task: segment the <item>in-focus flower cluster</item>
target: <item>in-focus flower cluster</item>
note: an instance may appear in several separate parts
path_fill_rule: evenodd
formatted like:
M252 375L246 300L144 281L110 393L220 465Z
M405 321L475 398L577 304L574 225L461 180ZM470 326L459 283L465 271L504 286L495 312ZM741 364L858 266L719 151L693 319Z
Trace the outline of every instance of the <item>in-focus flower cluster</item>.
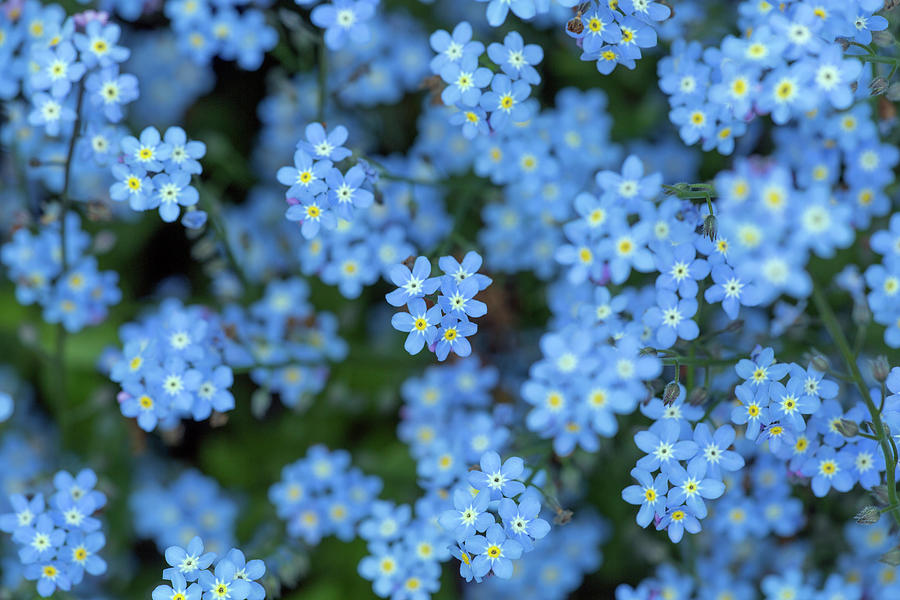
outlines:
M233 600L264 600L266 596L265 588L257 581L265 575L266 564L260 559L246 560L244 553L235 547L218 557L215 552L204 552L203 540L199 536L195 536L183 547L176 545L165 548L165 558L170 567L163 570L162 577L170 583L157 586L152 593L152 600L170 600L175 597L189 600L213 600L224 599Z
M306 138L297 143L293 167L287 166L280 168L277 173L279 183L289 186L285 196L290 207L286 211L287 220L301 223L301 233L305 239L315 238L321 227L331 231L338 226L338 219L347 224L353 220L354 210L370 207L374 199L372 192L362 187L373 179L374 174L367 171L368 164L360 161L343 173L333 165L351 157L351 152L343 146L348 136L347 128L339 124L329 134L320 123L311 123L306 128Z
M431 71L446 84L439 96L444 105L455 109L449 120L451 124L461 126L463 135L469 140L480 134L488 134L528 120L532 113L533 103L525 103L531 92L531 86L539 84L541 79L534 66L543 59L543 48L534 44L525 45L521 35L514 31L507 34L503 43L491 43L487 49L488 57L503 71L498 74L479 64L486 47L480 42L472 40L472 26L464 20L454 28L452 34L444 30L438 30L431 35L430 42L432 48L437 54L430 62Z
M468 581L474 579L479 582L490 573L508 580L513 574L513 561L535 548L535 541L545 537L550 531L550 523L539 517L541 506L541 496L537 489L528 486L520 480L524 473L524 461L518 457L511 457L501 464L501 458L496 452L490 451L481 456L480 469L471 471L468 477L469 490L464 485L456 487L452 494L454 508L442 513L439 520L442 527L452 534L457 544L450 552L460 561L459 574Z
M391 324L396 330L408 333L404 348L411 354L416 354L427 345L440 361L445 360L451 351L462 358L471 354L471 345L467 338L477 332L477 325L468 319L484 316L487 312L487 305L473 298L493 282L490 278L478 272L482 262L481 256L474 251L466 254L461 264L452 255L439 258L439 265L445 274L440 277L432 277L430 260L422 256L416 258L412 270L404 264L395 265L390 272L391 281L399 288L386 295L388 303L396 307L406 306L408 312L399 312L392 317ZM435 301L425 299L440 290Z
M100 521L92 515L106 505L106 495L94 489L98 478L92 470L86 469L73 476L68 471L60 471L53 478L55 491L47 503L42 493L33 494L30 498L20 494L12 495L9 500L14 512L0 515L0 530L10 534L17 545L19 558L24 565L24 577L30 581L35 581L38 594L42 597L50 597L57 589L68 591L82 582L86 573L95 576L106 573L107 563L98 553L106 544Z
M672 11L668 5L650 0L623 0L614 2L567 0L558 0L562 6L577 7L575 15L566 25L566 34L577 40L578 47L582 50L581 61L595 61L597 70L604 75L611 73L619 63L629 69L635 69L635 61L642 57L642 49L655 47L657 43L656 24L669 18Z
M179 216L182 207L187 208L183 222L188 228L200 228L206 221L206 213L193 210L199 199L199 193L191 184L192 176L201 174L202 168L198 160L206 154L206 146L201 142L188 140L183 129L176 127L168 128L163 138L155 127L147 127L141 133L139 139L128 135L120 140L121 153L111 168L111 174L115 181L109 189L111 200L126 201L134 211L158 210L163 222L174 222Z

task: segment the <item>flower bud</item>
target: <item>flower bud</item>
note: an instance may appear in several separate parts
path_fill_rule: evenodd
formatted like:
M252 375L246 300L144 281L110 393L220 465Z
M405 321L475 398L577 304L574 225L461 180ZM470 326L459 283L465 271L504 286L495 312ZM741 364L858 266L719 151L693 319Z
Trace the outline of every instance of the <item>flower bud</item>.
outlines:
M708 394L705 388L697 387L692 390L689 395L688 399L688 403L693 406L701 406L706 402L708 398Z
M561 508L563 507L556 507L556 514L554 518L554 523L558 525L564 525L570 522L574 515L573 511L566 509Z
M566 29L570 32L577 35L581 34L584 30L584 25L580 15L576 15L576 16L567 22Z
M865 507L858 512L855 517L856 522L860 524L875 524L880 518L881 514L877 507L869 505Z
M900 82L896 82L889 85L885 93L885 97L890 101L895 102L900 101Z
M677 400L680 395L681 391L680 387L677 381L670 381L665 387L663 395L663 403L666 405L671 405Z
M841 418L838 422L835 427L838 433L848 438L855 437L859 432L858 424L850 420Z
M866 325L871 321L872 315L867 303L863 297L862 299L855 301L851 312L851 319L857 326Z
M873 378L878 382L881 383L885 382L888 377L891 370L891 367L885 355L880 355L869 361L869 364Z
M714 215L710 214L705 217L702 230L704 235L711 241L715 241L717 234L718 229L717 220Z
M831 368L829 359L817 350L813 349L809 361L812 365L814 369L820 372L827 372Z
M880 47L885 48L889 47L893 45L895 40L894 36L887 30L873 32L872 39L875 44Z
M887 505L890 503L886 485L885 484L881 484L874 487L869 491L876 503L882 505Z
M869 83L870 95L875 96L879 95L884 94L888 87L888 81L883 77L877 77Z
M900 566L900 546L893 548L884 554L878 560L883 563L893 567Z

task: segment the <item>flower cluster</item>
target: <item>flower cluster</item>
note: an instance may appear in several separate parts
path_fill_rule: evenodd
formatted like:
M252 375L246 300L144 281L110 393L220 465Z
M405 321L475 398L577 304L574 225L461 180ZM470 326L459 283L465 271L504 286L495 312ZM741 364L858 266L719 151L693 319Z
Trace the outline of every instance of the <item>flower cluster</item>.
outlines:
M266 53L274 48L278 40L277 31L266 22L265 13L253 7L238 8L250 3L236 1L214 2L207 0L173 0L165 3L164 13L172 23L172 29L176 36L180 52L198 64L205 65L211 63L214 57L236 62L241 69L255 70L260 67Z
M79 331L87 326L96 325L105 320L110 306L118 303L122 299L118 285L118 273L111 271L100 271L95 257L89 254L90 236L80 228L80 220L76 214L68 214L65 221L65 250L63 250L61 228L59 220L44 226L35 234L25 228L17 230L11 240L0 248L0 260L7 268L7 275L16 285L16 299L23 305L39 304L42 308L44 320L50 323L60 323L69 332Z
M262 298L247 308L237 304L227 305L221 315L225 361L235 369L249 369L250 378L258 385L278 394L282 403L293 408L303 408L311 397L322 390L328 378L329 371L325 361L339 362L347 355L347 345L337 334L337 319L333 314L325 311L316 312L309 300L309 287L305 280L295 278L282 281L274 280L267 285Z
M310 13L310 17L313 24L324 30L324 41L329 50L338 50L349 43L362 45L369 41L371 34L367 23L373 16L380 0L332 0L316 6ZM297 4L306 6L316 4L319 0L294 0Z
M431 47L438 54L430 61L430 69L446 83L440 97L444 105L456 109L450 118L450 124L462 126L463 135L470 140L479 134L488 134L494 131L501 131L512 125L526 121L531 115L531 105L525 102L531 93L531 86L539 84L541 79L534 66L543 60L543 48L534 44L525 45L521 35L515 31L508 33L502 44L494 42L487 49L488 56L503 72L496 73L478 63L485 50L485 46L480 42L472 40L472 26L464 20L454 28L452 34L444 30L435 31L430 38Z
M550 524L540 517L541 497L537 489L527 486L520 479L524 471L524 461L518 457L511 457L501 464L500 455L490 450L481 457L480 470L471 471L468 478L469 490L462 486L455 488L452 495L454 508L442 513L439 520L442 527L452 534L458 545L450 550L460 562L459 574L468 581L474 579L479 582L490 573L507 580L513 573L513 561L535 548L535 541L545 537L550 531ZM491 509L495 510L500 519L499 523Z
M239 513L237 503L224 492L216 481L195 470L187 470L163 484L152 477L144 477L145 482L130 495L129 502L135 532L141 537L153 540L161 553L169 547L176 545L187 546L196 535L202 537L210 551L221 553L235 544L235 523Z
M165 557L167 564L171 566L163 571L162 577L170 583L157 586L152 593L152 600L169 600L173 598L182 598L189 600L212 599L224 598L236 600L264 600L266 596L265 588L257 581L265 575L266 564L260 559L246 560L244 552L234 547L219 557L213 552L204 552L204 545L201 537L195 536L183 547L176 545L166 548Z
M297 143L293 167L287 166L280 168L277 173L279 183L289 186L285 196L290 207L286 211L287 220L301 223L301 233L305 239L314 238L322 228L332 230L337 228L339 218L344 222L352 222L354 210L367 208L373 203L374 197L372 192L362 186L370 181L372 174L366 171L366 163L358 163L343 173L333 165L350 157L352 152L342 146L348 138L347 129L341 125L336 126L329 134L320 123L311 123L306 128L306 138Z
M566 33L577 41L582 52L581 61L596 61L596 70L605 75L611 73L618 64L634 70L636 60L642 57L641 50L657 46L657 33L654 26L670 17L672 11L666 4L647 0L625 0L613 2L566 0L557 0L564 6L577 7L575 16L567 23Z
M230 390L233 383L233 370L224 362L222 350L224 334L219 316L200 306L185 307L175 299L161 304L158 314L149 315L144 320L124 326L119 334L124 346L119 358L111 366L109 377L123 388L118 398L122 414L137 419L138 426L148 432L158 427L171 430L183 418L192 418L197 421L207 420L213 411L226 412L234 408L234 399Z
M878 231L872 235L870 243L873 251L882 256L882 262L868 267L865 272L865 286L869 291L863 300L861 287L853 289L858 305L863 305L867 302L875 322L885 326L884 341L891 348L900 348L900 302L896 301L900 298L900 215L895 213L891 218L888 229Z
M461 263L451 256L440 257L439 264L445 275L431 278L431 265L428 259L422 256L417 257L412 269L403 264L396 265L390 272L391 281L399 288L386 295L388 303L396 307L406 306L409 312L398 312L392 318L391 323L395 330L409 333L403 348L411 354L417 354L426 344L441 362L445 360L451 351L462 358L471 354L471 345L467 338L477 332L477 325L468 319L485 316L488 307L474 297L489 286L493 280L478 272L482 262L481 256L474 252L468 252ZM440 293L429 309L424 298L436 293L439 289Z
M709 514L703 499L717 499L726 491L722 478L724 472L737 470L744 466L744 458L729 449L735 437L734 429L727 425L712 431L706 423L700 423L692 430L680 418L665 417L652 425L649 430L635 434L635 443L645 454L630 473L639 482L622 491L624 501L641 506L636 520L643 528L653 522L659 530L666 530L673 543L680 541L685 531L696 534L701 528L699 521Z
M381 491L382 483L379 478L365 475L357 468L350 466L350 455L346 450L329 451L325 446L317 445L308 449L307 456L283 467L281 480L270 487L268 493L270 501L275 505L278 516L286 522L288 534L311 545L317 545L323 537L334 535L344 541L349 541L356 537L361 520L369 516L374 509L372 503Z
M25 567L24 578L36 582L37 593L42 597L49 597L58 589L67 591L83 582L85 573L96 576L106 573L107 563L97 553L105 546L106 540L99 520L92 515L106 505L106 495L94 489L98 476L91 470L86 468L73 477L68 471L60 471L52 479L56 490L46 503L43 494L38 493L29 498L19 494L9 497L14 512L0 516L0 530L10 534L19 548L18 556Z
M672 55L659 63L660 88L668 95L671 106L670 119L679 129L682 140L687 144L701 142L704 150L716 149L723 154L731 154L736 139L747 131L747 124L760 115L769 115L777 125L820 112L827 116L852 105L855 88L862 72L862 63L854 57L846 57L838 38L862 45L872 42L872 32L887 28L887 20L872 13L884 5L880 0L854 0L850 2L831 0L815 6L805 2L788 2L782 10L773 10L774 6L766 3L742 12L741 29L752 33L744 37L726 36L719 47L703 49L699 42L673 44Z
M126 201L133 210L142 211L158 209L160 217L167 223L174 222L179 216L181 207L187 208L183 222L187 227L196 228L202 227L206 220L206 213L192 209L199 202L199 193L191 184L191 177L203 171L198 159L206 154L206 146L201 142L188 140L183 129L176 127L169 128L162 137L155 127L147 127L141 133L139 139L128 135L120 141L121 154L110 170L115 181L109 189L111 200Z

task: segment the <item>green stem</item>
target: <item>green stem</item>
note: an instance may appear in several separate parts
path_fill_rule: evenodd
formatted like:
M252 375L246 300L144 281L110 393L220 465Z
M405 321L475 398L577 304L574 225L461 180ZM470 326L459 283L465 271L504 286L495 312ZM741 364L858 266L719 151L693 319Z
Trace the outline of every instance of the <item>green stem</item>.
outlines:
M206 211L210 222L216 234L221 242L226 258L243 285L245 294L254 287L247 277L240 263L238 262L229 242L221 215L221 206L215 196L215 193L198 180L195 185L200 195L200 204Z
M662 357L663 364L667 366L671 366L679 363L686 366L727 366L736 364L737 359L717 359L700 357L696 358L681 356L676 357Z
M318 47L318 96L317 121L324 122L326 108L327 94L327 73L328 65L327 48L324 43L324 37Z
M65 278L69 264L69 259L67 249L67 232L66 221L71 201L69 192L74 151L82 123L82 109L84 94L84 83L79 85L76 102L76 114L71 137L68 144L64 168L64 179L60 199L61 205L59 217L60 227L60 258L61 268L57 282ZM61 320L56 326L55 369L55 378L57 386L58 417L62 439L65 444L68 421L66 372L65 353L67 332Z
M885 459L886 467L885 477L889 504L892 508L889 511L895 522L900 526L900 512L895 479L896 457L893 447L893 441L887 433L879 411L872 400L869 391L860 371L854 356L833 311L827 301L822 291L818 286L814 286L812 294L815 305L832 339L835 343L870 414L874 427L874 431Z
M872 55L861 55L845 54L845 58L856 58L865 62L896 65L900 60L897 58Z

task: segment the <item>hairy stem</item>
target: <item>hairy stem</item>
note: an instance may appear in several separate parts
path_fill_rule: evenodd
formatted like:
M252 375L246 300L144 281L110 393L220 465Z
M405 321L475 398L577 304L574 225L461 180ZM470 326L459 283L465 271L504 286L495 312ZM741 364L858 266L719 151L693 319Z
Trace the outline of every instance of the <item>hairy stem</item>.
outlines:
M814 286L812 295L818 311L831 337L835 343L868 410L874 427L874 433L878 441L885 459L886 469L885 477L891 515L896 523L900 526L900 510L895 479L895 472L897 460L893 448L893 440L889 437L882 421L880 412L872 400L853 353L833 311L827 301L822 291L818 286Z

